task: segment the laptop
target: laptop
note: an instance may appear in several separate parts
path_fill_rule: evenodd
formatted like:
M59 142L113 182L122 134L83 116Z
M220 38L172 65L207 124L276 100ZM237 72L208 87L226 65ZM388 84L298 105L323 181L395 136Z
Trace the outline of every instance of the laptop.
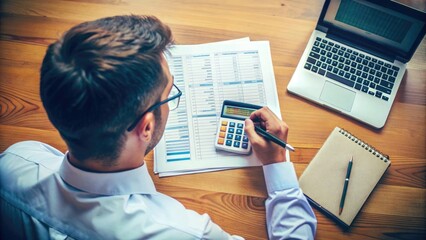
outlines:
M387 0L326 0L316 27L312 34L298 65L287 87L288 91L363 122L376 128L380 128L384 126L406 69L406 65L413 55L425 35L426 29L426 13L414 9L396 2Z

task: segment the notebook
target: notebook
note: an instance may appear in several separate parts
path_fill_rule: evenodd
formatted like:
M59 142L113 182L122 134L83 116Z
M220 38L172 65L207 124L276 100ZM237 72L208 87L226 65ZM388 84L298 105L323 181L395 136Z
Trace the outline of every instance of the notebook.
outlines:
M381 0L326 0L316 27L312 34L298 65L287 87L288 91L366 123L376 128L382 128L385 124L397 92L406 69L406 63L410 60L425 34L426 30L426 13L408 7L393 1Z
M309 164L299 179L300 186L308 200L320 210L345 227L349 227L367 199L391 163L388 156L375 149L375 148L343 129L336 127L329 136L323 145ZM353 162L344 205L341 215L339 215L339 209L349 161L353 157Z

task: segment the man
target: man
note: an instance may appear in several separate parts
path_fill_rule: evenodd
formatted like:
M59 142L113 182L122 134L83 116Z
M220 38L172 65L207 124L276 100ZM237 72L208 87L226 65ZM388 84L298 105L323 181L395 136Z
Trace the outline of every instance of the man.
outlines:
M187 209L175 199L157 192L144 163L144 156L152 150L162 136L170 109L177 107L181 92L173 83L173 79L163 54L172 43L172 35L170 29L154 17L142 16L117 16L80 24L72 28L60 39L49 46L41 68L40 96L49 118L67 144L69 150L65 155L52 147L39 142L30 141L14 144L0 155L2 227L9 237L46 239L50 238L103 239L242 239L238 236L231 236L210 220L207 214L202 215ZM267 107L253 113L246 123L246 130L255 154L262 162L269 196L266 203L268 233L270 238L290 238L313 239L316 229L316 218L298 186L293 164L285 161L285 150L255 134L253 121L286 141L288 129Z

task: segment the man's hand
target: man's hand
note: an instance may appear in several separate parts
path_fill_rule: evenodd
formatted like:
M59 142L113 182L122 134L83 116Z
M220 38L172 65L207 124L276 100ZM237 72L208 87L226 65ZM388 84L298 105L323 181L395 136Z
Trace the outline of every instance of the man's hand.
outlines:
M250 114L250 118L245 120L245 131L253 147L253 151L256 156L262 163L264 165L280 162L286 161L286 155L285 153L286 149L264 138L256 133L254 128L254 124L255 124L266 130L268 132L285 141L287 141L288 127L286 123L282 121L267 107L264 107Z

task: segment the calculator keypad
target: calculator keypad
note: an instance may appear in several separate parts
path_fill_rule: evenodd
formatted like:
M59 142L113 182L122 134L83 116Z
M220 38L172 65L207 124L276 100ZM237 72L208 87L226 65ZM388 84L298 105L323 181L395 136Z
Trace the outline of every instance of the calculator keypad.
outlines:
M217 145L226 146L226 150L230 150L236 152L246 153L250 150L249 147L249 142L248 138L245 134L244 129L244 123L239 122L235 121L223 120L220 123L220 128L217 139Z

